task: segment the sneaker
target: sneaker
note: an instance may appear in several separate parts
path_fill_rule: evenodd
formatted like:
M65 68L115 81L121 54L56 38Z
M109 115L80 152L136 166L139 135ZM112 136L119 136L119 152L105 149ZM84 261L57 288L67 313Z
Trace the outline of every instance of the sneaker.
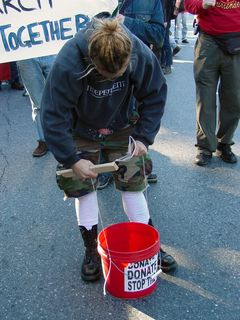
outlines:
M177 263L175 259L169 254L167 253L161 248L159 254L159 261L158 259L159 268L161 268L164 273L167 273L173 271L177 268Z
M11 84L11 88L15 90L24 90L24 86L19 82L13 81Z
M101 190L105 188L112 182L113 178L111 174L103 174L103 173L98 175L97 188L99 190Z
M235 163L237 162L237 158L233 152L231 150L231 146L228 144L218 143L216 152L217 156L221 158L224 162L231 163Z
M32 157L41 157L45 155L47 153L48 149L46 144L45 141L43 141L40 140L39 139L38 144L37 148L33 151L32 155L34 156Z
M148 183L156 183L157 181L157 175L152 173L148 175L147 178Z
M182 42L184 44L188 44L190 42L186 39L183 39Z
M182 49L178 46L176 46L173 50L173 56L174 56Z
M212 157L212 153L210 151L208 152L204 151L206 150L199 149L195 159L195 164L199 165L200 166L205 166L210 162Z
M172 72L171 66L165 66L165 68L163 70L164 75L171 74Z

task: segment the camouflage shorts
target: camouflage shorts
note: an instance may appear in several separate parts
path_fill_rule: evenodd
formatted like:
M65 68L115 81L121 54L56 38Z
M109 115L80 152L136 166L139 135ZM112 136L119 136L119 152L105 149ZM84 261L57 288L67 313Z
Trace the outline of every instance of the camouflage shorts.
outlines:
M80 137L75 138L76 146L81 158L89 160L95 164L99 164L100 152L103 152L107 163L126 155L128 148L128 139L131 134L131 128L127 128L122 130L116 134L112 134L105 137L105 139L99 142L87 140L87 139ZM121 191L142 191L146 188L147 182L146 176L152 171L152 162L148 153L144 157L133 157L130 161L117 163L119 167L118 171L112 173L116 188ZM75 198L83 196L95 190L96 188L96 180L87 179L85 180L75 180L58 175L56 175L58 185L64 192L67 197L75 197ZM58 171L65 168L59 164L57 168Z

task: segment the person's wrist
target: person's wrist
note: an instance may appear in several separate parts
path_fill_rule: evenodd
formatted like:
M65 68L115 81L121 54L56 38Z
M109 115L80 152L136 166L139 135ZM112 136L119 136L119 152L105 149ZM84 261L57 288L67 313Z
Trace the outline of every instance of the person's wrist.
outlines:
M72 165L71 168L73 171L77 170L81 161L83 160L81 159L80 159Z

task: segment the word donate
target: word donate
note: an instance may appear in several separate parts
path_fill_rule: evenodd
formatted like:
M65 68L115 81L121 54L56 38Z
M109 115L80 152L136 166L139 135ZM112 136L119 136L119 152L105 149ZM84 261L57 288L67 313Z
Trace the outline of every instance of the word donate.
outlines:
M158 254L155 254L153 257L139 262L130 263L125 269L124 267L124 291L127 292L135 292L139 291L144 290L150 287L157 281L157 277L153 277L158 270Z

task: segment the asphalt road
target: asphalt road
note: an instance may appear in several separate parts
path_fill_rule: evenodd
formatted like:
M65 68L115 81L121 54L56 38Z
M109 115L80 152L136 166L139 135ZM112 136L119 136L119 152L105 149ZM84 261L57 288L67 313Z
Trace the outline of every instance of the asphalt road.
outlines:
M51 153L40 159L33 158L31 154L36 145L36 138L31 116L30 101L20 93L6 88L0 92L0 277L0 320L87 320L100 319L137 320L163 319L174 320L240 320L239 288L240 246L239 228L240 188L240 129L236 131L234 150L239 159L238 165L225 164L215 156L208 167L201 168L194 165L195 149L195 89L192 70L194 37L189 33L190 45L181 45L182 49L174 60L173 74L167 76L169 90L167 103L161 129L151 150L154 163L154 170L158 175L158 183L149 187L146 195L155 226L159 229L163 246L177 259L179 266L177 271L172 275L163 274L159 276L157 290L147 298L134 300L125 300L114 298L109 294L103 295L103 278L98 283L88 284L82 282L80 278L80 268L83 255L83 246L76 223L73 200L63 201L62 194L55 184L55 169L56 163ZM100 212L104 226L126 220L121 206L120 197L112 185L98 193Z

